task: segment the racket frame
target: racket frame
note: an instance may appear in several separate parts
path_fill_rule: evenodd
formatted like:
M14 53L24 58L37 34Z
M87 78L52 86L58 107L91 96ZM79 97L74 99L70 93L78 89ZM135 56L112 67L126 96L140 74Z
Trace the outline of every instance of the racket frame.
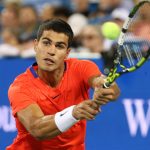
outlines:
M121 57L120 47L123 46L124 42L125 35L127 31L129 26L131 23L134 16L141 6L145 4L146 3L150 3L150 0L145 0L140 2L136 5L135 5L129 14L127 19L125 21L122 28L120 35L118 39L118 44L116 54L117 52L117 54L114 60L114 66L110 71L110 72L106 78L106 81L103 86L105 88L109 88L110 85L119 77L123 74L130 72L132 72L136 70L142 66L147 60L150 55L150 46L145 57L144 55L139 62L135 65L133 67L127 68L119 62L122 62L120 61ZM118 72L117 72L118 70L117 69L118 65L122 70Z

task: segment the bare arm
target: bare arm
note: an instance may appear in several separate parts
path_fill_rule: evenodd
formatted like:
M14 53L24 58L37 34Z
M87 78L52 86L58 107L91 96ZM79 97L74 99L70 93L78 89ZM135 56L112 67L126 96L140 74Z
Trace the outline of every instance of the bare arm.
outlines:
M51 115L45 116L40 108L37 104L31 104L31 105L24 109L18 112L17 115L19 120L24 126L31 135L40 140L40 139L51 138L61 133L58 129L54 121L54 115Z
M61 134L61 133L56 124L54 119L55 115L49 115L45 116L40 108L37 104L31 104L26 108L22 110L17 113L17 116L19 120L24 126L31 135L37 139L41 140L44 139L49 139ZM100 111L93 109L97 107L97 106L94 102L90 100L86 100L75 106L72 112L73 117L79 120L86 119L86 120L90 120L94 119L97 113Z

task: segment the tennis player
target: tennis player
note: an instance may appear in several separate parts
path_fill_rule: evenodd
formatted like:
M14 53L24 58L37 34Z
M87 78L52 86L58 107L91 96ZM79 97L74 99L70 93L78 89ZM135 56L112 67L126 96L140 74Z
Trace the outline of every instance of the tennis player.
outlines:
M34 47L36 54L36 62L23 73L16 78L9 88L8 94L13 114L15 118L18 134L12 145L8 146L6 150L85 150L86 120L93 120L100 111L99 109L99 105L105 104L118 98L120 92L118 87L115 82L110 88L106 89L101 87L105 80L101 77L101 73L97 66L92 62L87 60L67 59L67 57L70 51L70 47L73 37L73 33L69 25L65 22L59 19L53 19L43 23L39 28L37 35L37 38L34 43ZM88 98L88 91L90 87L94 88L97 87L94 96L95 101Z

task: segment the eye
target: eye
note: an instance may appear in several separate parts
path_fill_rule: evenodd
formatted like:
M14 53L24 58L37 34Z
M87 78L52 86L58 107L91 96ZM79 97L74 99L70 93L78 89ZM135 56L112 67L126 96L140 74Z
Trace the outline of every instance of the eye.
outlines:
M65 46L62 44L56 44L56 47L59 49L65 49Z
M43 41L43 43L42 41L43 45L47 46L51 44L51 42L49 41Z

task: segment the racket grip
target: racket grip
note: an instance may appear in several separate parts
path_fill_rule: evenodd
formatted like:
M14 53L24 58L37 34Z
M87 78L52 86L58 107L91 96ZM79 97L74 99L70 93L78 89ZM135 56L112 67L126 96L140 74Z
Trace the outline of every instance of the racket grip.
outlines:
M111 84L109 82L105 82L103 85L103 88L109 88Z

